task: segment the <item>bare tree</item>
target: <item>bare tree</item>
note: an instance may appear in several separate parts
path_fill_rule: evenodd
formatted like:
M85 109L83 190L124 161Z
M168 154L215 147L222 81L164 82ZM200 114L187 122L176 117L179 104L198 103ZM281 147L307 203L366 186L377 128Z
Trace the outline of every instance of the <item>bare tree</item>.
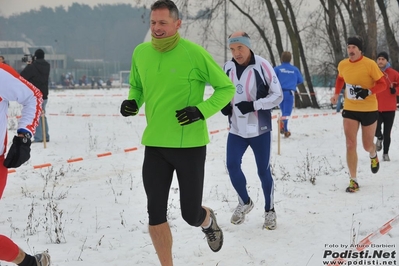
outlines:
M327 0L327 2L323 0L319 0L323 8L325 16L325 26L327 31L328 37L332 46L333 53L334 59L334 65L337 66L340 61L344 58L343 53L343 51L341 43L341 38L336 21L337 11L336 5L336 1L334 0ZM342 18L341 21L343 21Z
M298 87L299 95L296 95L296 107L319 107L314 92L311 73L315 76L324 76L326 81L331 85L336 74L336 67L346 54L345 43L349 35L360 35L364 40L363 51L365 56L375 59L377 51L378 42L377 36L386 36L387 44L394 69L399 69L399 46L395 35L397 31L392 29L398 24L398 20L392 21L396 24L391 25L388 16L387 0L319 0L320 7L317 11L310 14L305 23L298 25L297 20L302 13L304 4L309 4L302 0L214 0L201 1L175 0L184 15L184 32L192 36L202 36L200 42L206 47L218 50L223 46L226 55L227 27L233 31L239 28L247 31L251 35L255 48L261 55L266 53L272 65L277 65L281 54L284 50L281 33L286 33L286 47L289 41L290 47L293 57L293 64L302 70L306 83ZM379 30L377 25L383 21L384 31ZM204 14L199 20L195 21L198 17L193 12ZM377 3L382 15L376 12L375 3ZM317 36L318 41L317 48L313 41ZM132 1L144 3L144 0L134 0ZM221 53L217 52L216 57L221 58ZM225 23L223 32L223 28L221 23Z
M270 60L273 65L276 65L274 56L273 54L271 45L267 37L266 36L264 29L258 24L250 14L246 12L235 3L235 1L231 0L229 0L230 4L231 2L235 8L246 17L248 18L251 23L252 23L259 33L262 39L265 43L269 52ZM281 37L280 40L281 42Z
M377 44L373 45L377 38L376 29L376 20L372 18L370 19L367 17L370 16L375 18L375 10L373 2L375 0L366 0L364 7L360 0L346 0L342 2L347 10L353 29L354 27L355 34L360 36L364 39L363 46L363 53L368 57L373 58L372 56L376 49L376 45ZM363 17L363 9L365 9L366 14L368 21L367 28L365 21ZM374 14L372 15L369 14L374 12Z
M301 69L301 60L305 73L305 77L309 90L309 92L303 84L298 86L300 93L296 95L296 107L308 107L310 106L318 108L319 107L314 93L311 77L309 73L308 67L300 35L295 19L295 15L289 1L286 1L286 8L281 1L276 1L277 5L291 42L294 65L295 65ZM270 60L273 65L277 65L274 55L272 45L265 33L265 30L260 23L256 21L252 14L246 11L234 0L229 0L230 3L242 14L246 17L257 30L267 48L269 54ZM266 7L266 13L268 13L273 29L275 36L277 50L280 55L283 51L281 39L281 35L276 16L273 6L270 0L264 0Z
M309 107L319 108L315 95L311 78L301 38L299 30L297 25L295 13L294 12L290 0L285 0L285 7L281 0L275 0L287 30L291 43L294 65L301 69L301 63L302 61L303 70L305 75L305 79L307 83L309 92L307 91L305 86L301 83L298 87L299 91L295 98L296 107L300 108L304 108Z
M384 26L389 53L391 58L392 67L397 70L399 70L399 64L398 59L399 49L398 42L397 42L393 31L390 25L386 7L385 2L384 0L377 0L377 3L381 12L383 19ZM398 1L398 6L399 4L399 0Z
M276 47L279 55L281 55L284 50L283 49L281 34L280 29L278 25L279 20L278 20L274 9L272 4L270 0L264 0L264 2L266 5L267 9L272 25L276 40Z

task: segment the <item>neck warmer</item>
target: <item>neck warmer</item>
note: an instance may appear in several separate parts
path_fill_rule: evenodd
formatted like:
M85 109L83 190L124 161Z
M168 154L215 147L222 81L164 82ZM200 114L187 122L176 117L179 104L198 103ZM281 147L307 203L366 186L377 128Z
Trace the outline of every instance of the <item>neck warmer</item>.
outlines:
M382 71L384 71L388 68L392 66L391 65L388 61L386 65L384 68L381 68Z
M160 52L166 52L171 50L176 47L180 39L180 36L178 32L174 35L166 38L158 39L152 36L152 40L151 41L153 48Z

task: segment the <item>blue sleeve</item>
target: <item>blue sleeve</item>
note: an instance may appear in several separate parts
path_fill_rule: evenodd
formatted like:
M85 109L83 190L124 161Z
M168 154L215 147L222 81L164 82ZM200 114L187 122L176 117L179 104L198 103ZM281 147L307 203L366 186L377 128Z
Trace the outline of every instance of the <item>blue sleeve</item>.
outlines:
M274 67L274 70L277 76L278 77L279 77L280 71L279 72L279 67Z
M302 75L299 70L298 68L296 69L297 73L297 85L300 84L304 83L303 82L303 78Z

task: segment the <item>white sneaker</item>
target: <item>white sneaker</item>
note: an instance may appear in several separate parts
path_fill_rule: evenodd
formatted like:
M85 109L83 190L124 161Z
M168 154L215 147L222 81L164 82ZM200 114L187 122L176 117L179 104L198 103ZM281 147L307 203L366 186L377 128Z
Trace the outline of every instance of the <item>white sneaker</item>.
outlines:
M382 141L384 140L377 139L375 146L376 144L376 151L381 151L382 147Z
M276 229L276 214L274 210L272 210L268 212L265 212L265 220L263 225L263 229L273 230Z
M243 204L239 203L234 212L231 218L231 223L237 225L242 224L245 220L245 215L247 214L253 209L254 205L251 199L250 200L248 204Z
M390 158L388 154L383 154L383 161L390 161Z
M36 262L37 266L50 266L50 256L45 250L45 252L38 254L34 255L34 257L36 260Z

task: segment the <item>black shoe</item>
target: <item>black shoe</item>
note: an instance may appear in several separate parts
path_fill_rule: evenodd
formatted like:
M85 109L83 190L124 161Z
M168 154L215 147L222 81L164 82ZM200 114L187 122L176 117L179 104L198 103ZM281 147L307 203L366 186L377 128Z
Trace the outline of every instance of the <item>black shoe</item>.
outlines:
M346 192L351 193L353 193L359 190L359 184L357 182L352 179L350 179L350 183L348 187L346 188Z
M379 162L377 154L374 158L370 158L371 162L371 170L373 174L374 172L374 174L378 172L379 168Z

